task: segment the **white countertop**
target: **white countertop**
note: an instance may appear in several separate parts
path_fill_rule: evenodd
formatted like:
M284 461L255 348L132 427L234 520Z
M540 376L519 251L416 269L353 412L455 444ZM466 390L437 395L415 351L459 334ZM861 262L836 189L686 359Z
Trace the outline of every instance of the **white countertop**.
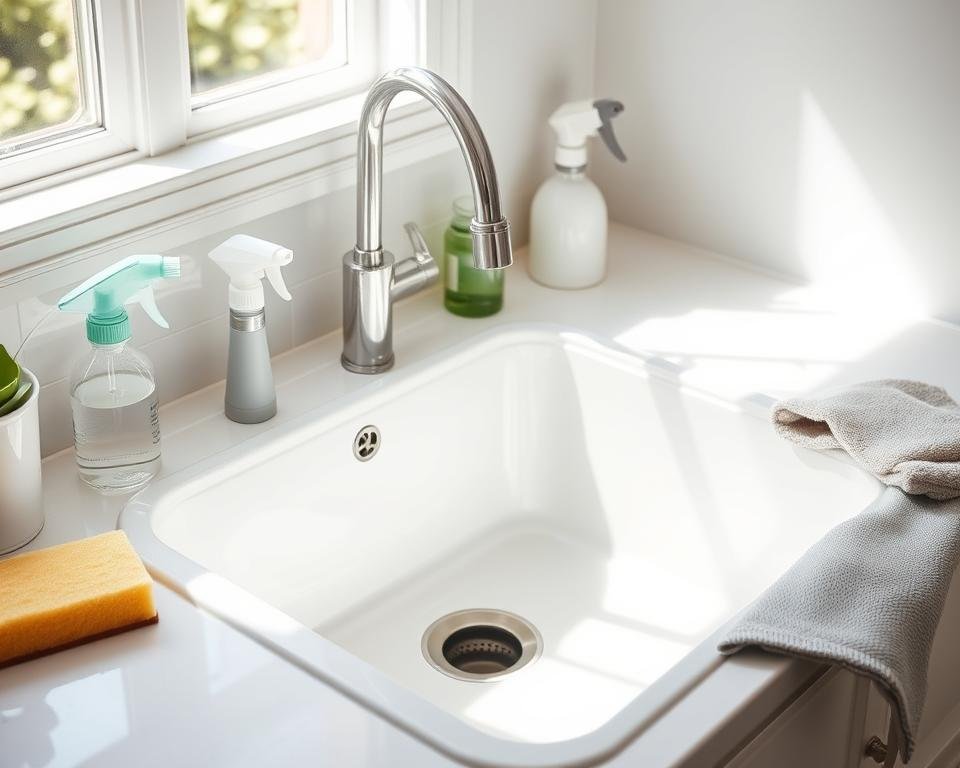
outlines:
M342 766L450 765L451 761L157 584L160 624L0 671L0 766L18 766L287 765L312 763ZM397 366L403 366L500 323L542 321L572 325L635 352L653 352L676 363L681 381L735 400L760 394L774 397L819 386L880 377L920 378L960 393L960 329L944 323L899 317L889 311L876 315L832 311L816 301L813 292L681 244L613 224L610 235L610 274L604 284L582 292L551 291L530 281L522 263L508 272L506 309L494 318L467 321L444 312L436 290L397 307ZM222 416L222 382L162 408L163 472L166 476L277 424L242 426ZM45 529L29 548L39 548L112 529L126 498L103 498L82 485L76 474L71 450L44 461ZM377 386L377 379L344 373L339 364L339 334L332 334L274 358L281 421L359 387ZM782 686L799 685L810 677L811 666L768 657L745 657L735 668L743 680L777 678ZM608 764L650 764L651 754L663 759L697 746L671 744L654 733L623 751ZM701 735L729 725L732 712L701 715Z

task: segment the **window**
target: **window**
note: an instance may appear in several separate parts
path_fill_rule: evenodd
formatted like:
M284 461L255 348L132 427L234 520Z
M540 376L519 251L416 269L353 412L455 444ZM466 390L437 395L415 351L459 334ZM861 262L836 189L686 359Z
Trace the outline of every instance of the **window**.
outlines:
M32 4L13 0L0 6L0 38L3 44L3 55L0 59L0 128L4 139L1 151L8 153L17 152L56 136L85 129L97 124L98 116L95 83L82 64L90 58L89 18L68 0L43 4Z
M0 5L0 190L70 167L71 161L55 150L68 144L76 150L76 163L91 162L132 148L132 114L127 110L109 114L105 108L105 92L108 87L114 99L128 91L127 72L120 65L124 46L102 47L95 43L104 34L125 37L119 0L102 0L103 9L114 15L99 27L92 0L1 0Z
M274 0L268 3L256 0L244 0L231 4L215 0L187 0L187 23L190 58L191 89L195 99L215 99L218 92L229 95L231 85L260 80L268 84L275 73L308 69L328 70L346 63L344 3L336 3L338 14L334 21L334 3L329 0Z
M186 0L190 76L191 108L188 133L198 134L290 109L304 102L305 94L321 94L328 98L359 90L374 78L377 60L377 43L373 20L373 2L358 0Z
M190 142L363 92L378 72L400 63L426 63L421 28L425 28L426 8L439 0L23 0L1 0L0 5L0 200L50 183L52 173L67 178L131 158L160 155Z
M55 267L126 252L139 241L183 243L316 198L355 183L356 121L367 86L379 72L410 64L430 67L469 97L471 0L0 0L0 113L11 112L0 131L0 284L28 291ZM387 166L397 168L457 148L440 112L422 100L403 92L391 104L390 126L385 136ZM65 97L58 110L35 108L44 89ZM31 82L33 91L24 96L23 81Z

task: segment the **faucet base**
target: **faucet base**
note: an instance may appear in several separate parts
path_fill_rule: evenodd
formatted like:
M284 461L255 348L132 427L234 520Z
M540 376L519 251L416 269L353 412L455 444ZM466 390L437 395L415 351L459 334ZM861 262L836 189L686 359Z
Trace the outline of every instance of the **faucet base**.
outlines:
M392 255L386 251L381 252L378 264L368 266L358 262L354 250L346 252L343 261L343 345L341 361L344 368L354 373L373 374L387 370L393 365L392 304L390 298L395 263Z
M386 361L382 363L371 365L362 365L356 364L346 358L345 356L341 355L341 366L348 371L353 373L370 375L382 373L392 368L394 364L394 359L393 355Z

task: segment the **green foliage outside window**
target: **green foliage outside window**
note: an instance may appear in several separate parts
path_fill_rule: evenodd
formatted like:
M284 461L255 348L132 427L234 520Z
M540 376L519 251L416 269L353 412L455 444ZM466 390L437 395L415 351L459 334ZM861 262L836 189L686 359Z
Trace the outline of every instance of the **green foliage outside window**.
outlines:
M0 0L0 139L6 139L67 121L76 115L81 106L74 45L73 10L71 0Z
M305 44L301 17L304 13L313 14L318 3L299 0L186 0L192 88L195 93L204 91L255 75L303 62Z

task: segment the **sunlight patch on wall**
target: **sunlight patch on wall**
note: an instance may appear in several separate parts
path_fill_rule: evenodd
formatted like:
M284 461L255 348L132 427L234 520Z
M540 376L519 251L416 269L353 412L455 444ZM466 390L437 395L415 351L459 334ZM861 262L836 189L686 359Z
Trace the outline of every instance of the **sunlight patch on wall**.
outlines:
M923 293L911 263L911 259L857 166L817 101L805 91L801 96L800 145L798 155L797 249L815 286L834 306L895 315L902 319L915 319L927 314Z

